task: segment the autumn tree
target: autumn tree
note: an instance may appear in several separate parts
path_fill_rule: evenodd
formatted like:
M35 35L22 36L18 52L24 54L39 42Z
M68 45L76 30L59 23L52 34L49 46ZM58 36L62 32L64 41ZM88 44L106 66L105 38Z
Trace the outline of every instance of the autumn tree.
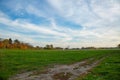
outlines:
M1 40L0 43L0 48L3 48L3 44Z
M8 39L4 39L3 42L3 48L8 48L9 46L9 40Z
M0 48L10 48L17 49L15 48L20 49L30 49L35 48L33 46L28 43L24 43L20 41L17 39L16 38L13 42L11 38L7 39L4 39L0 38Z

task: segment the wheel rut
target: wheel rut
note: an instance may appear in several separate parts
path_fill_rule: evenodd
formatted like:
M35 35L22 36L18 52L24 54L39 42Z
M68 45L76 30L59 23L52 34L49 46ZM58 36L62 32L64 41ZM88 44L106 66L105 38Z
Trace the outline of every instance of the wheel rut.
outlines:
M74 63L75 64L65 65L56 65L52 68L49 68L42 72L33 71L27 72L20 74L18 74L8 79L11 80L74 80L78 77L84 75L82 74L87 74L89 71L90 70L99 64L105 57L103 57L98 60L94 60L94 58L87 59L80 62Z

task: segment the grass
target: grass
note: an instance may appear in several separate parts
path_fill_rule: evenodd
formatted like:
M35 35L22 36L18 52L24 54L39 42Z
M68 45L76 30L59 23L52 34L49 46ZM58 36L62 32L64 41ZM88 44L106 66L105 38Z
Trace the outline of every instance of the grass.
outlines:
M66 51L58 50L12 50L4 49L0 49L0 80L5 80L7 79L13 75L17 74L18 73L27 71L36 70L41 70L47 67L51 67L55 64L69 64L80 61L84 59L91 58L89 57L94 57L104 55L108 55L106 54L120 52L120 50L64 50Z
M110 54L105 60L100 63L100 65L95 68L91 71L92 72L88 74L88 75L81 78L76 79L79 80L120 80L120 51L116 51L116 52Z

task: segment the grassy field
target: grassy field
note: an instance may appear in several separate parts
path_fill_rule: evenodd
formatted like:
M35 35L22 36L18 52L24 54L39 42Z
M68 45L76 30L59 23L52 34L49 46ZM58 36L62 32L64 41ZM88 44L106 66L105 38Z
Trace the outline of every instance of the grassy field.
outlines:
M35 70L41 70L47 67L51 67L55 64L70 64L76 62L92 57L100 56L105 55L117 53L120 53L120 50L64 50L66 51L58 50L12 50L4 49L0 49L0 80L5 80L9 77L17 73L28 71ZM114 58L114 56L112 59L117 60L119 60L119 59L115 57L115 59ZM105 66L103 65L101 64L101 66ZM120 56L119 54L116 55ZM107 61L106 59L105 62ZM117 66L112 66L115 67ZM120 71L120 68L118 68L119 69ZM91 79L86 79L89 80ZM91 80L93 80L92 78Z
M75 80L120 80L120 51L117 51L111 54L98 65L97 67L90 71L90 72L87 76L83 76L81 79L81 77Z

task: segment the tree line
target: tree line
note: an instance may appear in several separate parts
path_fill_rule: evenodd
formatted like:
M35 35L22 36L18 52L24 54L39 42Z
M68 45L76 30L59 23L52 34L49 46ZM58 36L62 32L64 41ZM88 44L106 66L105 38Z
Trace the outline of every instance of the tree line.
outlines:
M59 47L53 47L53 45L52 44L48 45L48 43L45 47L35 46L35 47L29 44L30 43L25 43L18 40L19 39L12 40L11 38L7 39L0 38L0 49L49 49L47 50L55 49L63 49Z
M12 40L11 38L7 39L4 39L0 38L0 49L49 49L47 50L56 49L60 49L65 50L63 49L68 50L69 48L53 47L53 45L52 44L48 45L48 44L44 47L37 46L35 47L29 44L30 43L25 43L18 40L19 39ZM85 49L108 49L119 48L120 50L120 44L118 44L117 47L105 47L101 48L89 47L75 48L70 48L74 50Z
M17 39L13 40L11 38L7 39L4 39L0 38L0 48L9 49L29 49L33 48L33 46L27 43L22 42Z

